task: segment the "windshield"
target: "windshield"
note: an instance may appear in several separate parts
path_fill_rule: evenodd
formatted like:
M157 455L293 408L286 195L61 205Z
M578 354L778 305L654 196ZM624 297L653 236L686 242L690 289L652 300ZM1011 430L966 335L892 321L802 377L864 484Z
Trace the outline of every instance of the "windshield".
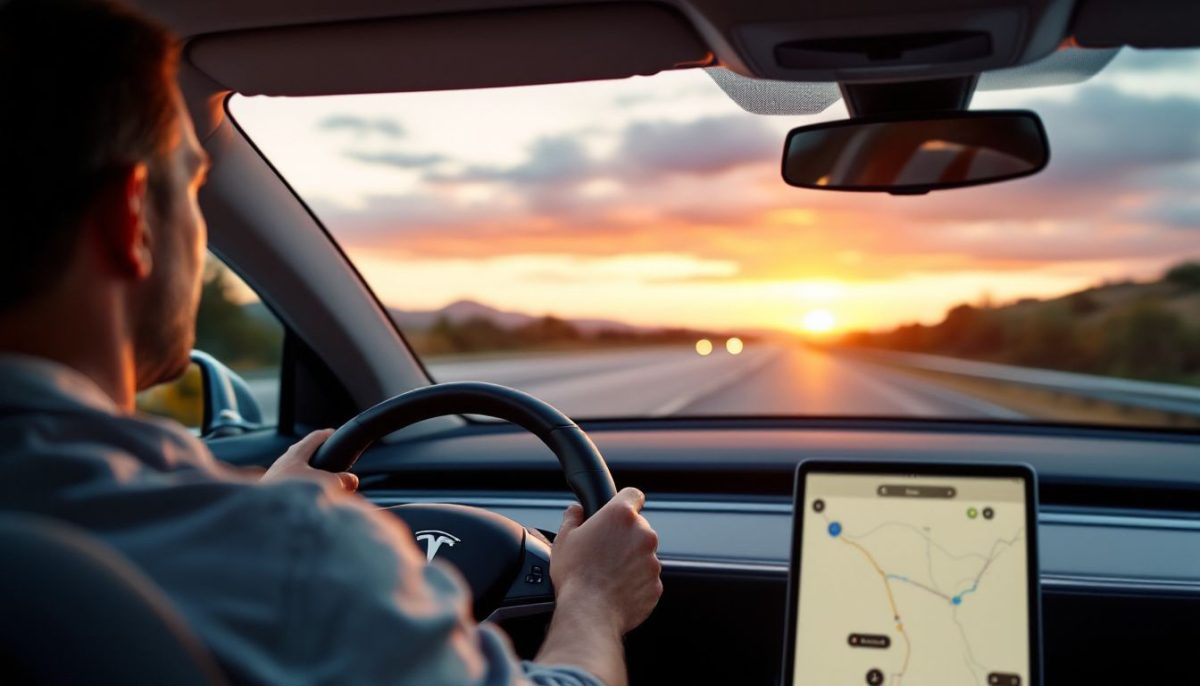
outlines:
M470 91L302 98L233 97L233 117L324 223L366 279L437 381L480 379L523 388L577 417L712 416L911 416L1187 426L1200 426L1200 91L1200 51L1125 52L1084 84L976 93L972 109L1029 108L1042 115L1053 151L1046 171L1019 181L912 197L802 190L785 186L779 171L784 134L792 127L847 116L840 101L817 116L761 116L742 111L703 70L691 69L623 80Z

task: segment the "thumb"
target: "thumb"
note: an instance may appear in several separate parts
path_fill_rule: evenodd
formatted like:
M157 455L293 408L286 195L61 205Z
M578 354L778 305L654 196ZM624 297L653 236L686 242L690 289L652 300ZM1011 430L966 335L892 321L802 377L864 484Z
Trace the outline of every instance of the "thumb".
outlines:
M556 536L556 541L561 539L579 526L583 520L583 511L582 506L578 503L573 503L568 506L564 512L562 523Z
M359 478L354 474L350 472L341 472L336 475L342 488L346 491L352 493L356 491L359 485Z

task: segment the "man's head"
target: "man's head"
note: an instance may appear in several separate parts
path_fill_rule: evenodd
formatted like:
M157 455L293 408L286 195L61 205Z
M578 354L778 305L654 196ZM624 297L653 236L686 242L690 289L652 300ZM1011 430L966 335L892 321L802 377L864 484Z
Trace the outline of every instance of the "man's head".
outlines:
M206 235L195 196L208 166L174 80L179 50L176 39L160 26L107 2L78 0L11 0L0 5L0 89L7 103L0 110L0 282L0 316L71 300L63 291L107 287L117 294L114 313L135 360L138 389L168 379L184 371L192 342Z

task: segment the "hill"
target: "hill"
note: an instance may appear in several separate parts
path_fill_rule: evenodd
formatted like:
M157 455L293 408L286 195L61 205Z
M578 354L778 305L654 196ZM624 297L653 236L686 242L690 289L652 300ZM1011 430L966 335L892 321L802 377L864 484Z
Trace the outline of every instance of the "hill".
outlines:
M847 334L839 345L930 353L1033 367L1170 382L1200 384L1200 262L1178 264L1156 281L1106 284L1052 299L1026 299L1002 306L959 305L949 310L942 321L932 326L911 323L886 332Z
M541 318L529 314L502 310L471 300L460 300L435 310L405 310L394 308L389 309L392 318L403 331L422 331L430 329L441 319L456 325L474 319L488 320L502 328L513 329L530 324ZM648 329L613 320L580 318L565 318L564 320L586 335L601 331L644 331Z
M531 350L563 350L630 345L691 344L701 337L720 337L728 334L681 328L658 328L637 326L614 320L587 318L562 318L551 315L537 316L519 312L501 310L475 301L461 300L435 310L413 311L394 309L388 311L418 354L424 356Z

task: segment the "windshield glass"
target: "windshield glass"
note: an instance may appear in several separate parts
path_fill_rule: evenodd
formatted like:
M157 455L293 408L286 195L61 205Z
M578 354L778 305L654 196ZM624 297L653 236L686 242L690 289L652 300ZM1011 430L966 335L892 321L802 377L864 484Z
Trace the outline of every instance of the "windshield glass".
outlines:
M972 109L1029 108L1043 116L1052 150L1046 171L1019 181L912 197L802 190L786 186L779 176L784 134L793 127L847 116L840 101L817 116L761 116L741 110L702 69L625 80L468 91L305 98L233 97L229 109L241 127L315 212L357 266L437 381L477 379L521 387L577 417L708 416L915 416L1200 427L1200 88L1198 51L1124 51L1099 75L1080 85L976 93Z

